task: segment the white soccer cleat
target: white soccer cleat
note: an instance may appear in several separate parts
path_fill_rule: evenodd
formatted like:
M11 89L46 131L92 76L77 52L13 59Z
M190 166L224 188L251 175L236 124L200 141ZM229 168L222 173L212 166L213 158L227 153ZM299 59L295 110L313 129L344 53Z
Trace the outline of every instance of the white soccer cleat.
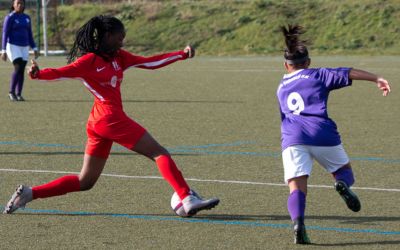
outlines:
M205 200L202 199L197 196L193 195L189 195L183 199L182 202L185 213L189 216L193 216L194 215L198 212L202 210L209 209L211 209L218 205L218 204L220 200L216 198Z
M4 209L3 214L10 214L17 210L19 208L25 208L26 204L27 203L33 200L32 190L31 187L26 186L22 185L19 185L16 190L13 194L11 198L8 202Z

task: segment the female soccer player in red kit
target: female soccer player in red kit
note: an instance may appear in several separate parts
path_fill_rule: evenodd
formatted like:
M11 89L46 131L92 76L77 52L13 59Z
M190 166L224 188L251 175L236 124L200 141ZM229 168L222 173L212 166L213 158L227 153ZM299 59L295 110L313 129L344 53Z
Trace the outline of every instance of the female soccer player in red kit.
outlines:
M4 209L4 213L11 213L35 199L63 195L70 192L83 191L91 189L98 179L104 167L114 141L123 146L155 161L163 177L173 188L181 199L185 211L189 216L194 215L200 210L213 208L219 203L219 199L204 200L197 196L191 194L189 187L167 150L163 147L140 125L128 117L123 111L120 88L123 78L123 72L130 67L134 67L146 69L156 69L180 60L184 60L194 56L194 49L188 45L183 51L174 52L147 57L138 56L121 49L125 35L124 25L119 19L109 16L95 16L78 30L75 41L68 58L69 65L58 68L50 68L39 70L38 64L33 60L28 72L32 79L51 80L66 78L80 79L83 83L96 98L86 126L88 137L83 162L83 166L79 175L68 175L42 185L30 187L22 185L19 186Z

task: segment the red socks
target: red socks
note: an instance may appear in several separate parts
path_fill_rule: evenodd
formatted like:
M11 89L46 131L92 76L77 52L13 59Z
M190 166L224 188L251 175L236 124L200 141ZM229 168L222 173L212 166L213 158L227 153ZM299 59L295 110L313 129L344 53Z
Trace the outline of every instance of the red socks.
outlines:
M67 193L72 192L80 191L80 184L79 179L77 175L67 175L42 185L32 187L33 197L33 199L41 198L45 198L55 196L63 195Z
M67 175L42 185L32 187L33 199L41 198L45 198L55 196L63 195L67 193L73 192L80 191L80 184L79 179L77 175ZM172 187L177 193L180 198L183 199L188 195L189 195L190 189L188 185L184 179L181 173L172 159L169 155L161 155L156 159L156 163L162 176Z
M161 155L156 159L156 163L162 176L172 187L177 193L179 197L180 197L182 201L188 194L189 196L190 189L188 185L184 179L180 171L177 167L170 155Z

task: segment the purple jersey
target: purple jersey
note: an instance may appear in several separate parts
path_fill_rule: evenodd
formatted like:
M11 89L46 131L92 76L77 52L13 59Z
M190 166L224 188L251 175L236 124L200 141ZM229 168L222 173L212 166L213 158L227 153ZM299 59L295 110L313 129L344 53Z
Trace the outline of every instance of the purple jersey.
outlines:
M297 145L328 146L335 146L341 144L341 140L335 122L328 117L327 107L329 91L352 85L352 81L349 77L350 68L338 68L334 69L326 68L311 68L298 70L289 74L285 74L279 85L277 92L281 115L282 122L281 127L281 132L282 150L290 146Z
M36 47L35 43L33 39L31 25L31 20L29 16L23 13L18 13L12 12L6 16L4 20L3 26L2 41L2 50L5 51L6 49L6 44L8 43L19 46L29 46L34 49Z

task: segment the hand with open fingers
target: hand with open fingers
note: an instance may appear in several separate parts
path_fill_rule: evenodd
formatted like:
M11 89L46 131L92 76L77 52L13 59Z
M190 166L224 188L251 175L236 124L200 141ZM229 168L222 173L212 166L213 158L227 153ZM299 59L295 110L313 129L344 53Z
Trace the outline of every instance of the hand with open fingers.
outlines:
M28 69L28 75L33 79L37 78L38 77L39 67L36 61L32 59L31 61L31 65Z
M184 52L187 56L189 58L193 58L195 55L195 49L190 45L189 45L185 47Z
M379 89L381 89L383 92L383 96L387 96L391 90L390 86L387 80L381 77L378 77L377 81L376 82L377 85Z

